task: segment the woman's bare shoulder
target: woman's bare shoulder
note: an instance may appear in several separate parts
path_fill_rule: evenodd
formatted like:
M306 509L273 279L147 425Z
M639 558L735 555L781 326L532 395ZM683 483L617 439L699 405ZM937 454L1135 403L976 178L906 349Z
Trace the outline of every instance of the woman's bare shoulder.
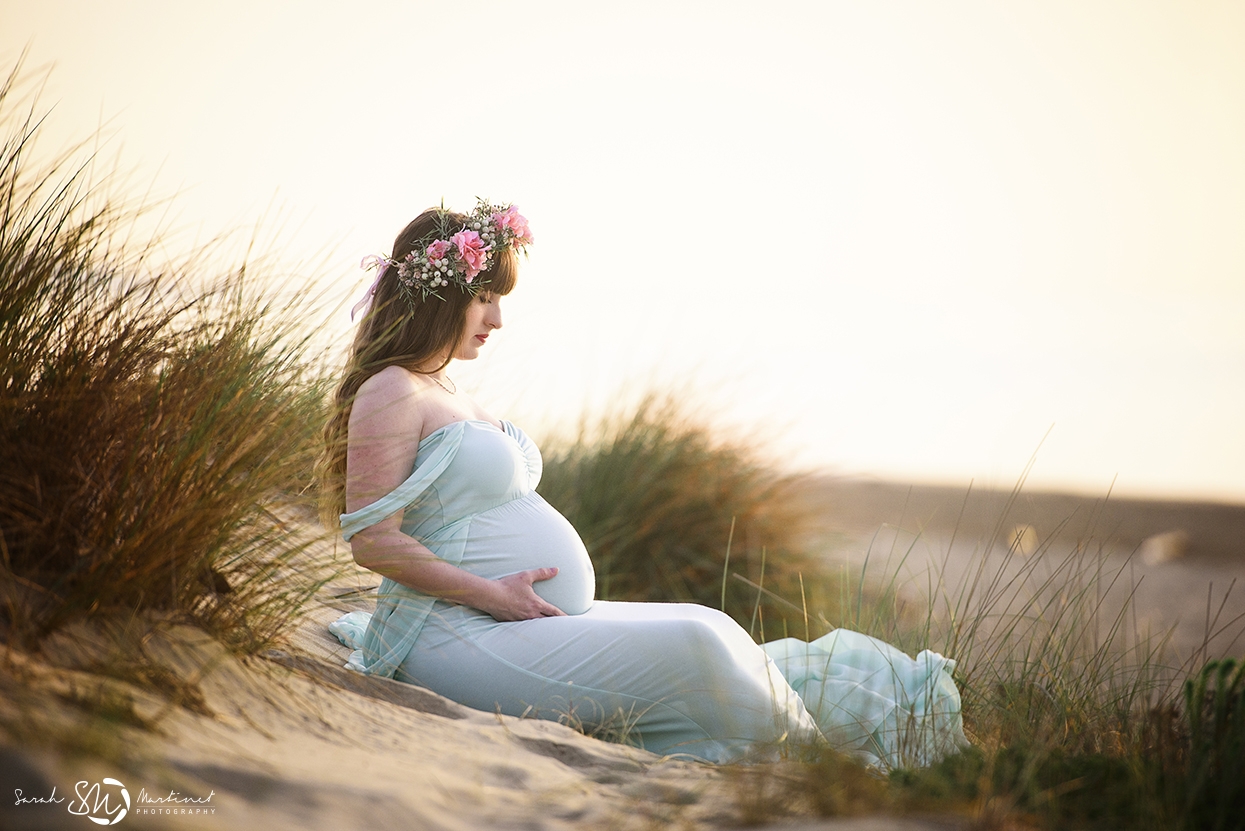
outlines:
M356 414L361 416L379 411L407 411L418 408L427 391L428 384L418 375L398 366L389 366L372 375L362 383L357 392L352 407L352 417Z
M356 400L365 398L391 401L421 394L427 387L426 382L419 376L399 366L394 365L386 367L367 378L360 386L356 396Z

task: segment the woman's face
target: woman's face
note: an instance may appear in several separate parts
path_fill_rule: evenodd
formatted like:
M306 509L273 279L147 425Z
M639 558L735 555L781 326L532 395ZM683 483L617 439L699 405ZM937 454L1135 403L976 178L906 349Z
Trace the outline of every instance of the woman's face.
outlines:
M460 360L470 360L477 357L481 348L492 331L501 327L500 296L483 290L468 305L463 339L459 344L454 357Z

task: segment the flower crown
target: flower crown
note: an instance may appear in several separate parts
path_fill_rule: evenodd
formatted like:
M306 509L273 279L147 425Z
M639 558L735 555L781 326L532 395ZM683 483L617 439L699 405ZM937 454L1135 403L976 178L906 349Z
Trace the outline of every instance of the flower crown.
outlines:
M352 315L374 295L380 280L388 268L396 269L399 292L412 306L431 297L443 299L438 289L453 285L474 296L484 285L474 280L481 272L487 270L496 254L510 247L522 251L534 241L527 222L514 205L497 206L478 198L476 208L467 216L465 224L455 232L449 213L442 208L438 213L438 227L433 238L420 241L413 250L400 260L378 255L366 257L362 264L364 268L378 268L377 277L365 296L352 311Z

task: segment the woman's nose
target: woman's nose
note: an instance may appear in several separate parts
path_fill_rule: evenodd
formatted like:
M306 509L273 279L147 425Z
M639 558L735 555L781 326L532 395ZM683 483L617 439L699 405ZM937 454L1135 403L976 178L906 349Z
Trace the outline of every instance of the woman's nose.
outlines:
M502 320L500 308L498 304L493 304L490 308L490 313L486 319L486 321L492 328L497 329L502 328Z

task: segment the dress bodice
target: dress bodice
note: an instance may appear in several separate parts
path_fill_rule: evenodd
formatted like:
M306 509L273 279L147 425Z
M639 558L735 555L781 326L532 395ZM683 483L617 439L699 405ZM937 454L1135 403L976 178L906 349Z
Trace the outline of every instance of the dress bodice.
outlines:
M539 482L543 467L540 451L528 436L508 421L502 421L502 430L484 420L465 420L448 423L420 441L411 475L390 493L356 511L341 516L342 536L348 541L360 531L399 511L403 511L402 532L422 539L453 521L472 516L525 495L535 489Z
M401 511L401 530L447 562L490 580L531 569L556 566L558 576L532 585L537 594L569 615L582 614L592 606L595 589L595 574L584 544L567 520L534 491L542 473L542 460L536 444L512 423L502 421L502 430L487 421L471 420L450 423L421 440L411 475L390 493L363 508L341 516L343 536L348 540L364 529ZM390 675L409 650L438 599L385 577L379 589L377 614L373 617L363 649L368 670L376 674Z

